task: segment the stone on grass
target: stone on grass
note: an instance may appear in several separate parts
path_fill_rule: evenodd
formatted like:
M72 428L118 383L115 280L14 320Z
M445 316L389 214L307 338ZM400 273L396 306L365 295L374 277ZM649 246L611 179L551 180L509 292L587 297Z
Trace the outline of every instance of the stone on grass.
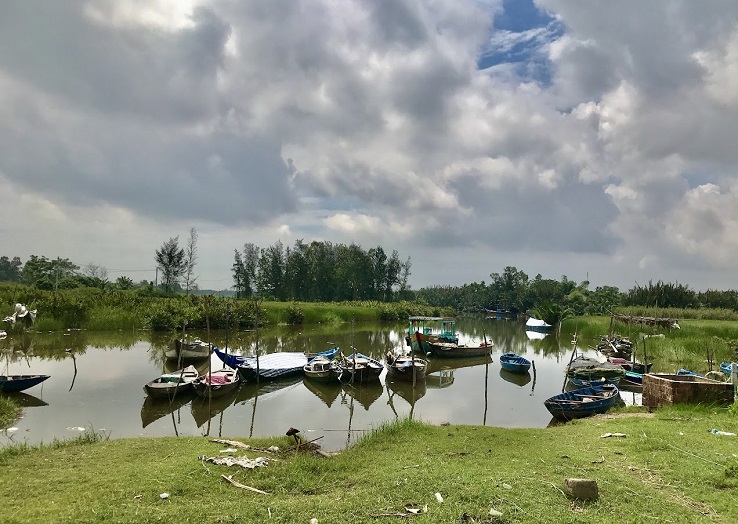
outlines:
M598 486L596 481L591 479L566 478L564 481L564 491L570 496L576 499L583 500L597 500L599 495L598 492Z

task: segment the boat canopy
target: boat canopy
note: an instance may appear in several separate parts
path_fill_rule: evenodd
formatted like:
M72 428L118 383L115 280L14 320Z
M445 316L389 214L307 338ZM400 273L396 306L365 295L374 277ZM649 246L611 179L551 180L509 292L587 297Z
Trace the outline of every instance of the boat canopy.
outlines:
M450 336L455 335L455 319L452 317L415 316L414 316L410 316L409 319L409 335L418 331L424 334Z

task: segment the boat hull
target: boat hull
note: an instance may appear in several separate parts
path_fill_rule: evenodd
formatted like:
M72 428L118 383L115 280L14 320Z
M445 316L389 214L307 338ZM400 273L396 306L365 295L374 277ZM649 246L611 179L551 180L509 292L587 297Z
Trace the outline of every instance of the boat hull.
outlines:
M210 397L212 398L226 396L239 388L241 384L240 377L236 370L221 370L210 374L214 377L209 381L207 374L199 377L193 381L193 388L195 392L199 397L206 398Z
M198 378L199 374L194 366L189 366L186 368L172 373L164 374L144 385L144 390L148 396L157 399L173 398L177 396L194 392L193 382Z
M531 366L531 362L520 355L509 353L505 353L499 357L501 367L507 371L514 373L528 373Z
M554 418L565 421L586 417L607 412L617 401L619 397L619 391L616 385L609 384L600 386L580 388L554 396L543 402L545 406Z
M0 391L8 393L11 392L19 392L30 388L50 378L50 375L9 375L7 376L0 376Z
M394 357L391 355L387 355L387 360L386 365L388 377L392 379L409 382L416 382L425 380L427 369L427 362L423 359L407 357Z

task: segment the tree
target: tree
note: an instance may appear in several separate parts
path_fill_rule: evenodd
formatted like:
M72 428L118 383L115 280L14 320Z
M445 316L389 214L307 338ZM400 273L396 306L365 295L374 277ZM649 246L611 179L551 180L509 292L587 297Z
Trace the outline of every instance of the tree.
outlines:
M2 256L0 259L0 281L21 282L21 271L22 263L19 257L15 257L11 260L6 256Z
M129 277L123 276L119 276L115 283L116 288L122 290L126 290L134 288L134 282Z
M198 277L194 275L194 269L197 263L198 258L197 251L197 243L198 237L196 229L193 226L190 230L185 252L184 261L184 271L183 271L186 294L189 294L190 288L196 288L195 283Z
M243 298L249 296L251 292L250 284L243 259L240 252L238 250L234 250L234 261L232 268L234 282L234 286L236 293L236 298Z
M44 256L39 257L35 255L31 255L30 259L25 263L21 272L22 281L27 284L38 288L47 290L66 289L78 287L79 283L77 277L78 266L67 259L62 259L58 257L54 260L50 260Z
M82 268L80 280L83 285L89 287L95 287L103 289L108 285L108 272L106 268L97 264L91 262Z
M184 272L186 268L185 251L179 247L178 236L170 239L162 245L161 249L156 251L155 256L155 260L157 264L157 268L161 270L162 276L162 287L169 292L173 292Z

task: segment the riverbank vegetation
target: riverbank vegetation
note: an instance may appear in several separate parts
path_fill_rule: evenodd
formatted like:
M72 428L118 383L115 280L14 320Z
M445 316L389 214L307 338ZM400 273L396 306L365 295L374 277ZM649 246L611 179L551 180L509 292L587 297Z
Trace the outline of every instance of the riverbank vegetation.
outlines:
M716 435L710 429L738 433L738 417L733 409L672 407L658 410L654 415L642 413L601 416L541 429L512 429L471 426L433 426L409 420L386 423L340 454L328 458L310 452L307 445L299 452L292 437L242 440L254 448L227 454L270 457L269 465L251 470L212 464L205 457L222 458L231 445L197 437L117 439L93 438L46 446L9 446L0 451L0 495L5 523L118 521L237 522L345 522L363 523L391 521L419 509L415 522L451 523L626 522L738 522L738 507L734 502L738 486L738 458L735 453L736 437ZM589 478L599 483L598 501L573 500L564 494L564 478ZM223 476L266 493L245 490L225 481ZM274 444L281 449L275 454L266 450ZM45 474L32 474L41 463Z

